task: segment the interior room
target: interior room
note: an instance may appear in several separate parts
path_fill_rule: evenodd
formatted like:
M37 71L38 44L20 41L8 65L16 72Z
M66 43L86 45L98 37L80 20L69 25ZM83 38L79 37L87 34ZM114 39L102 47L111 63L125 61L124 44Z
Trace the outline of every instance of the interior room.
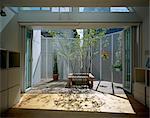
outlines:
M71 118L80 117L84 118L113 117L149 118L149 108L150 104L149 100L150 68L150 40L149 29L150 25L149 21L150 9L148 0L134 0L132 1L128 0L124 1L120 0L110 0L108 3L103 0L91 0L74 2L65 0L49 0L41 2L40 0L32 1L28 0L16 1L7 0L5 1L1 1L0 8L1 12L0 13L0 116L3 118L25 118L36 117L40 118L45 117L53 117L57 118L62 117Z

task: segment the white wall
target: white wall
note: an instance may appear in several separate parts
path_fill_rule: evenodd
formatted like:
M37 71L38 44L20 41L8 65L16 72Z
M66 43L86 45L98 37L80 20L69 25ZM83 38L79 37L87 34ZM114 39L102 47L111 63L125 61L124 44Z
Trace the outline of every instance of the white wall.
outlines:
M135 9L137 14L142 20L142 44L143 42L142 47L143 47L142 54L142 66L145 67L145 64L148 56L150 56L150 40L149 33L150 35L149 28L149 19L150 21L149 14L149 7L136 7Z
M11 107L18 102L20 93L19 87L20 89L20 68L15 67L15 68L0 69L0 112L2 112L6 110ZM7 16L8 17L0 17L1 20L0 20L3 25L3 27L1 27L0 38L0 48L2 48L11 51L19 52L19 40L18 36L19 32L19 26L17 22L17 16L12 13L11 15L11 10L10 12L8 8L6 12ZM9 21L6 20L10 19L9 20Z
M32 60L33 58L32 63L32 85L34 85L38 83L39 81L40 83L41 77L41 30L33 30L33 34L32 47Z
M15 13L14 13L10 10L8 10L10 9L5 7L3 10L7 13L7 16L3 17L0 16L1 17L0 20L1 23L0 28L0 32L3 30L13 17L14 17Z

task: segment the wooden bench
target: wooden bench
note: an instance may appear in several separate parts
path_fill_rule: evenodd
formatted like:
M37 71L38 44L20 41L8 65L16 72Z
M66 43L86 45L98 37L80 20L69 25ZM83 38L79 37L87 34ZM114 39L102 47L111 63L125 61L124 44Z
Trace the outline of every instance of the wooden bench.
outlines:
M86 85L91 89L93 86L93 80L95 79L93 75L90 73L70 73L68 76L68 83L69 87L72 87L72 85Z

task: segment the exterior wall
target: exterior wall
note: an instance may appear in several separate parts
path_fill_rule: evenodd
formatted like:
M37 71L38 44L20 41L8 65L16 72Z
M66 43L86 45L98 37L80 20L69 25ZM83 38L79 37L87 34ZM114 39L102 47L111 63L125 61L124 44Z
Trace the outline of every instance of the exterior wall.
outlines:
M123 37L121 37L122 32L115 32L117 33L112 33L108 35L107 35L97 43L100 45L97 47L95 47L99 49L99 53L96 55L94 57L92 61L92 72L95 77L96 80L109 81L111 81L111 75L112 77L111 72L113 71L113 82L120 83L122 83L122 71L116 71L114 68L112 71L112 66L111 68L112 62L111 64L112 58L112 39L113 41L113 65L114 63L115 64L117 60L120 60L120 62L122 58L118 59L118 57L116 56L120 56L119 55L118 51L121 50L120 44L121 42L119 41L123 40ZM108 57L109 55L108 59L105 59L101 58L101 54L103 51L106 52L108 52ZM121 57L121 54L120 55Z
M33 34L32 47L32 60L33 58L32 63L32 85L34 85L38 83L39 81L40 83L41 77L41 66L40 68L41 64L41 30L33 30Z
M52 78L53 72L53 45L52 40L48 39L42 39L41 42L42 46L41 44L41 78L43 79L47 79Z
M54 63L53 60L54 62L53 56L54 58L54 50L56 47L56 46L53 40L51 39L42 39L41 56L41 75L42 79L52 79L53 75L53 67ZM68 72L68 62L67 64L66 59L58 56L57 59L59 60L58 62L58 66L59 78L62 79L67 79L66 75L68 75L67 70ZM59 44L59 43L57 44L58 48L61 48Z
M20 68L18 67L13 67L15 68L0 69L0 113L6 110L11 107L18 102L20 93L19 87L20 89ZM8 15L10 14L10 12L8 8L6 11L7 16L5 17L0 17L1 20L3 25L6 24L5 27L4 26L2 30L1 28L0 37L0 48L5 49L9 51L19 52L19 41L18 37L19 31L19 27L17 23L17 16L13 15L13 18L12 15ZM9 23L7 20L9 19ZM9 17L10 17L12 18L8 18Z
M43 38L42 37L41 44L41 78L44 79L52 79L53 75L53 63L54 59L53 58L54 54L54 50L56 47L56 46L53 40L57 39L58 38L61 40L65 40L66 37L67 39L72 38L74 37L73 30L69 29L57 29L55 30L51 30L57 32L58 32L63 34L62 37L58 35L53 39L54 38L47 38L49 39ZM68 72L67 67L68 69L68 63L67 65L66 59L60 58L60 59L58 58L59 62L58 60L58 66L59 78L62 79L67 79ZM60 48L61 48L61 46L58 42L57 46ZM60 39L63 37L64 39ZM69 71L71 71L70 69Z

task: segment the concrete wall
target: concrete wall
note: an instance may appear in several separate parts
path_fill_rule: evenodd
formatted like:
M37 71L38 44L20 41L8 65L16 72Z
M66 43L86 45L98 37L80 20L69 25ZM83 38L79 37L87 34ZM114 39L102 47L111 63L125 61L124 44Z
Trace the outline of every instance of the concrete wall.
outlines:
M0 112L2 112L6 110L11 107L18 102L20 93L19 87L20 89L20 68L16 67L14 68L0 69ZM7 9L6 12L7 16L5 17L1 17L0 15L1 23L6 26L2 28L0 34L0 48L5 49L9 51L12 51L19 52L19 40L18 36L19 32L19 27L17 21L17 16ZM6 20L10 19L9 20L9 21ZM9 15L10 14L12 15ZM9 18L10 17L12 18Z
M32 47L32 60L33 58L32 63L32 85L34 85L38 83L39 81L40 83L41 77L41 30L33 30L33 34Z

